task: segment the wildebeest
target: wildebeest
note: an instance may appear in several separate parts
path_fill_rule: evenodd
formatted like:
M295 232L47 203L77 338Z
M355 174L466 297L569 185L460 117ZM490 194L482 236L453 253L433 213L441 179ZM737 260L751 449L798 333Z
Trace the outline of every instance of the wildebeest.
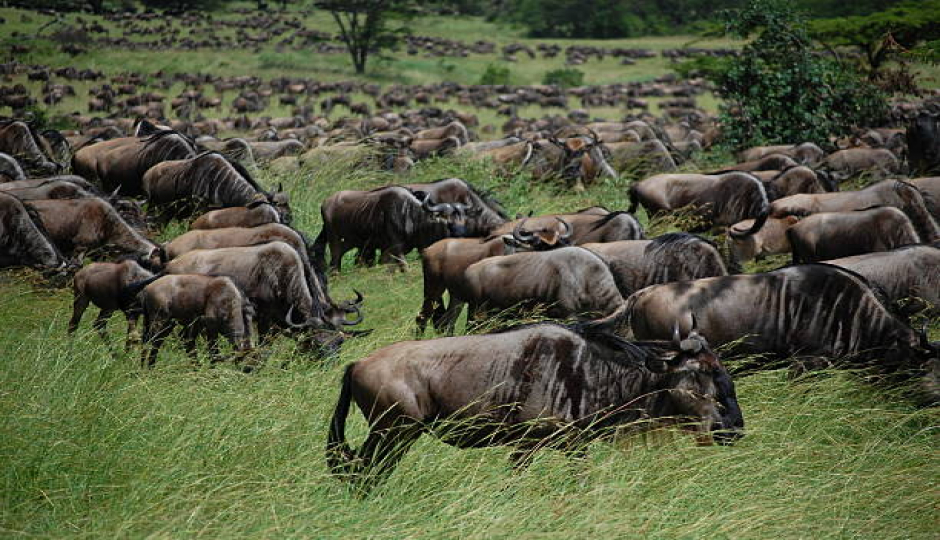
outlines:
M753 147L744 151L739 154L739 158L744 162L757 160L771 154L783 154L796 159L800 164L807 165L812 165L821 161L825 156L825 152L813 143L807 142L797 145L785 145Z
M855 365L874 363L886 372L917 371L937 360L938 350L891 313L865 279L843 268L816 263L789 267L766 273L718 277L651 286L637 292L627 300L631 329L637 339L656 339L671 335L675 322L679 321L680 329L691 328L693 318L697 320L701 332L715 347L735 342L734 351L741 354L765 354L776 360L796 357L811 366L827 359L848 358Z
M137 320L137 312L122 304L121 292L128 285L152 277L153 273L141 266L135 260L125 260L117 263L103 262L89 264L76 273L73 280L73 313L68 325L68 334L75 332L90 302L101 310L92 325L103 339L107 341L107 323L114 312L119 310L123 312L128 324L127 337L129 345L134 334Z
M731 225L745 219L755 219L754 232L761 227L769 214L770 201L764 186L758 178L740 171L718 175L688 174L661 174L633 184L628 191L631 203L629 211L634 213L641 204L650 216L660 212L669 211L687 207L694 207L710 225Z
M43 179L39 182L23 181L0 184L0 191L15 196L20 199L28 201L46 199L65 199L88 198L98 196L74 183L53 178L51 179Z
M791 252L791 246L786 233L788 229L799 221L799 216L790 215L782 218L768 218L760 230L752 234L748 233L754 227L755 220L745 220L729 227L727 232L730 245L730 252L732 260L738 263L748 261L755 258L760 259L767 255L783 254Z
M269 202L265 200L259 200L244 206L238 206L209 211L196 219L189 227L193 230L199 230L234 227L253 227L270 223L280 223L280 217L275 207Z
M24 168L38 175L45 175L54 174L62 170L62 164L57 163L53 160L50 147L44 142L39 134L28 124L20 121L0 122L0 151L14 157Z
M145 285L138 295L138 300L144 319L144 350L141 364L152 368L164 341L177 324L183 326L184 346L189 355L195 356L197 336L204 336L218 361L218 338L223 335L236 351L243 352L251 348L251 327L254 311L250 301L230 278L222 276L190 275L167 275L144 281Z
M868 172L883 178L888 177L899 172L900 168L900 163L897 157L889 150L882 148L848 148L850 149L839 150L826 157L821 167L829 173L835 181L841 181L864 172Z
M752 161L747 161L729 166L709 174L716 175L735 171L748 172L775 170L786 170L800 165L790 157L782 154L770 154Z
M473 212L468 212L466 223L466 236L488 236L492 230L506 222L508 218L500 203L487 194L482 192L465 180L457 178L447 178L430 183L412 184L406 184L402 186L416 193L427 193L435 203L441 203L462 204L465 212L472 207Z
M167 260L162 248L144 236L128 224L111 204L100 198L87 199L47 200L30 201L26 204L37 212L50 237L63 252L83 256L87 251L100 248L133 256L142 264L149 268L159 268Z
M165 161L154 166L143 176L143 188L151 204L169 208L169 215L184 215L195 207L206 205L227 207L234 206L246 206L259 201L267 201L274 205L278 212L281 223L289 224L291 220L289 198L280 185L275 192L265 192L242 165L229 161L219 153L207 152L190 159Z
M322 300L325 295L311 291L302 260L294 248L282 242L273 242L255 246L191 251L169 262L164 271L169 274L202 274L216 276L228 276L244 291L255 307L257 314L256 320L259 334L262 338L270 336L274 329L280 328L302 336L302 344L329 350L336 350L344 339L326 312L331 307ZM361 321L361 317L355 321L343 321L344 324L356 324ZM358 305L353 309L358 312Z
M32 209L26 206L17 198L0 192L0 268L14 266L28 266L46 270L64 270L68 263L45 228L39 215Z
M727 275L727 269L715 244L701 237L686 233L669 233L650 240L632 240L603 243L588 243L581 246L602 256L607 263L621 294L625 298L637 291L650 285Z
M540 304L547 306L547 314L552 317L563 318L572 316L587 317L610 314L622 306L623 299L617 288L614 278L604 260L593 252L577 247L563 247L551 251L527 252L486 258L469 266L464 273L470 316L477 317L486 311L528 306Z
M926 308L935 314L940 308L940 245L923 244L903 247L889 251L870 253L825 261L826 263L845 268L861 275L877 286L894 305L899 312L906 314L913 314Z
M0 153L0 182L7 182L24 180L26 179L26 175L18 161L13 157L4 153Z
M935 220L940 220L940 176L934 177L915 178L910 180L910 183L916 187L922 194L927 209Z
M153 166L164 161L186 159L196 156L195 144L182 134L172 130L161 130L147 137L124 137L97 142L76 150L72 160L72 168L75 173L87 179L100 183L102 189L108 192L120 187L120 193L126 196L135 196L143 193L142 179L147 171Z
M340 191L326 199L321 206L323 227L315 241L316 259L319 268L325 268L325 249L329 243L331 260L330 265L336 271L340 270L342 257L348 251L355 248L360 249L360 258L369 262L376 249L380 250L382 263L396 261L404 271L405 267L404 256L414 249L422 249L436 241L449 236L465 236L466 214L474 209L462 210L449 203L437 203L429 196L421 200L409 189L399 186L389 186L366 191Z
M671 342L629 342L603 330L583 325L537 324L492 334L396 343L346 367L327 442L327 463L334 473L351 480L364 480L359 476L365 472L374 482L389 473L422 432L432 433L446 443L462 448L507 445L515 446L512 458L517 465L527 465L535 451L543 447L578 451L581 443L613 435L616 428L631 423L641 429L680 421L702 438L712 434L716 441L729 444L743 433L744 422L731 378L705 340L693 332ZM358 452L346 443L345 424L353 399L369 423L371 432ZM638 420L654 420L639 425Z
M853 212L824 212L810 215L788 228L786 233L792 250L794 263L804 263L880 251L887 251L901 246L920 243L920 239L909 218L899 209L892 207L879 207Z
M533 245L533 249L553 248L559 245L579 245L592 242L610 242L622 240L636 240L644 238L644 232L638 220L630 212L620 211L611 212L597 208L588 208L581 211L564 214L552 214L518 219L507 223L493 230L490 234L497 235L512 234Z
M912 174L940 174L940 117L936 114L932 114L926 111L921 111L911 122L906 133L906 140Z

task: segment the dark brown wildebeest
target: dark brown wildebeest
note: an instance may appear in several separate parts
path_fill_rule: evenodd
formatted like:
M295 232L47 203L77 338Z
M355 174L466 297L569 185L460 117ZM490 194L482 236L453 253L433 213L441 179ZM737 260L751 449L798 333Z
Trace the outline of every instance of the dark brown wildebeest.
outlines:
M813 214L804 218L788 228L786 233L793 255L794 264L813 262L829 259L889 250L902 246L920 243L920 239L909 218L899 209L892 207L877 207L872 209L860 210L852 212L828 212Z
M127 344L130 345L134 334L138 317L135 311L122 304L121 291L130 284L152 277L153 273L139 265L136 261L126 260L116 263L99 262L84 266L73 278L73 313L68 325L68 334L74 334L90 302L101 310L92 325L103 340L107 341L107 323L114 312L119 310L123 312L127 321Z
M142 235L125 221L111 204L100 198L83 199L29 201L27 205L36 211L50 237L63 252L81 257L89 250L102 248L106 251L115 251L135 257L138 262L144 266L152 269L161 267L167 259L162 248Z
M280 223L280 218L276 208L269 202L265 200L259 200L244 206L238 206L209 211L198 218L190 225L190 230L201 230L234 227L252 227L272 223Z
M19 121L0 122L0 151L13 157L27 170L41 176L55 174L63 170L63 165L55 162L52 156L51 148L47 142L26 123Z
M68 263L46 230L41 219L34 210L26 206L17 198L0 192L0 267L23 266L33 267L48 271L63 271L68 267Z
M940 118L937 114L922 110L910 123L905 136L912 174L940 174Z
M315 242L316 261L320 269L325 268L325 250L329 243L331 260L330 267L339 272L343 255L351 249L358 248L365 258L376 250L382 252L381 262L397 262L402 270L406 269L404 256L414 249L422 249L445 237L466 235L467 212L476 212L473 208L463 210L448 203L436 203L430 196L420 200L413 191L401 186L389 186L367 191L340 191L327 198L321 206L323 227Z
M467 213L466 236L487 236L497 227L507 222L508 218L500 203L487 194L482 192L465 180L457 178L448 178L429 183L402 185L417 194L422 193L428 194L435 203L463 204L462 210Z
M219 360L218 342L220 335L225 337L236 351L243 352L251 350L251 325L254 315L254 308L246 296L230 278L222 276L190 275L155 276L131 286L128 295L138 290L137 299L144 318L143 338L144 346L142 365L152 368L164 341L177 324L183 326L184 347L191 356L195 357L197 336L204 336L213 352L214 359Z
M727 270L717 247L711 242L698 236L686 233L669 233L650 240L632 240L603 243L588 243L580 246L598 254L607 262L621 295L625 298L637 291L650 285L728 275Z
M594 253L579 247L563 247L551 251L527 252L486 258L469 266L464 273L465 285L470 316L477 317L488 311L530 306L539 304L547 306L547 315L554 318L607 316L622 306L623 298L605 261Z
M824 171L815 171L805 166L798 166L782 171L756 171L752 174L762 181L770 199L774 199L801 193L819 193L837 191L837 187Z
M26 175L18 161L13 157L4 153L0 153L0 183L16 181L21 181L26 179Z
M879 288L901 313L908 315L927 309L934 314L940 311L940 245L924 244L904 247L889 251L865 254L825 261L826 263L845 268L863 276Z
M271 336L275 329L283 329L301 337L301 344L326 352L338 350L344 338L328 315L329 304L323 301L325 294L320 291L311 291L302 260L296 249L282 242L273 242L257 246L226 248L192 251L166 264L165 272L169 274L200 274L230 277L249 298L257 310L257 323L259 335L263 338ZM362 321L360 316L356 321L342 321L340 326L357 324ZM350 309L358 312L358 304Z
M143 177L143 188L151 204L166 207L171 215L181 215L192 211L193 207L207 205L228 207L233 206L246 206L257 201L267 201L274 205L278 212L281 223L289 224L291 220L289 197L280 184L274 192L265 192L241 165L229 161L219 153L207 152L192 158L162 162L149 169Z
M760 229L769 214L770 203L768 195L762 182L752 175L742 172L734 172L718 175L688 174L668 174L656 175L630 186L629 195L631 203L630 212L635 212L640 204L650 216L660 212L665 212L687 207L693 207L703 214L704 219L713 226L721 225L726 226L734 224L746 219L755 219L754 232Z
M397 343L379 350L346 368L327 443L327 464L334 473L348 480L361 481L363 489L387 476L420 435L427 432L458 448L510 445L516 448L511 456L516 466L525 466L539 448L551 448L580 452L585 442L612 437L617 427L647 419L642 428L682 423L702 439L730 443L742 435L744 423L731 377L703 338L694 332L665 342L629 342L602 329L588 325L537 324L491 334ZM370 432L363 446L356 452L346 443L345 424L353 399L370 425Z
M677 320L680 328L690 328L694 317L701 331L716 347L735 342L734 353L770 355L771 359L779 360L796 357L797 365L809 366L849 357L853 366L873 363L888 372L940 370L939 350L887 310L880 297L861 276L839 267L817 263L788 267L768 273L719 277L651 286L637 292L627 300L632 330L637 339L654 339L670 335ZM940 396L940 388L928 389L933 400Z
M77 150L72 158L72 168L75 173L91 181L100 183L103 190L110 192L120 187L120 193L126 196L137 196L143 193L142 179L147 171L153 166L163 161L185 159L196 156L195 144L184 135L172 130L161 130L147 137L123 137L94 143Z

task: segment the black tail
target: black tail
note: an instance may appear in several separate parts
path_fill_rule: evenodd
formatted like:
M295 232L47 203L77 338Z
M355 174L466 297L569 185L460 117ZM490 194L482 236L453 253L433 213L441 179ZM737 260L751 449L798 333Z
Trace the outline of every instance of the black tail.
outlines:
M636 183L630 186L628 191L630 202L630 206L627 211L634 215L639 205L639 197L637 192Z
M126 312L136 307L136 299L139 293L148 285L165 275L166 274L160 273L149 278L139 281L131 283L123 287L120 292L118 302L119 306L122 311Z
M326 264L326 247L329 235L329 227L325 220L322 228L315 240L309 254L313 262L315 270L320 274L325 276L327 267ZM324 285L326 283L324 278Z
M346 441L345 434L345 426L349 411L352 398L352 372L355 364L350 364L346 369L343 376L341 389L331 422L326 449L326 460L329 468L335 474L348 474L356 472L350 470L350 465L357 457L355 452Z

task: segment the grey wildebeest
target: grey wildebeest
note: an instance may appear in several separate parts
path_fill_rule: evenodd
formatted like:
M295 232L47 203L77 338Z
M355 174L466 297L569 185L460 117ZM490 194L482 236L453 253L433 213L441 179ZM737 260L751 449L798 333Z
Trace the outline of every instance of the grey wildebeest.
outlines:
M274 192L267 192L254 180L246 169L238 163L229 161L219 153L207 152L191 158L161 162L148 170L143 178L143 188L151 204L163 207L171 215L187 215L196 207L207 205L227 207L234 206L245 206L260 201L270 202L278 212L280 223L290 224L291 218L289 198L280 185Z
M13 157L5 153L0 153L0 183L7 182L24 180L26 179L26 175L18 161Z
M135 332L137 315L135 311L122 304L121 292L127 285L150 278L153 274L133 260L126 260L116 263L100 262L87 265L75 274L73 281L73 313L68 325L68 333L72 334L76 331L84 313L90 302L101 310L92 325L102 339L107 340L106 324L114 312L119 310L123 312L127 321L127 341L129 345Z
M897 157L889 150L882 148L850 148L834 152L825 158L820 168L828 172L834 180L838 182L866 172L882 178L888 177L900 171L900 163Z
M744 151L739 154L739 158L745 162L757 160L771 154L782 154L796 159L800 164L807 165L813 165L821 161L825 157L826 153L814 143L806 142L801 144L793 145L760 146L751 148Z
M877 286L901 314L910 315L927 308L932 313L940 312L940 244L924 244L902 247L895 250L858 255L825 261L826 263L845 268L861 275Z
M389 473L422 433L432 433L446 443L461 448L505 445L514 447L512 458L517 467L526 465L537 450L548 447L579 453L587 441L614 437L617 428L631 424L638 429L681 423L705 440L711 435L719 443L730 443L743 433L744 422L731 378L703 338L693 332L682 339L662 342L629 342L592 325L537 324L491 334L397 343L379 350L346 368L327 440L327 463L333 473L352 481L380 480ZM357 452L346 443L345 424L353 399L370 425L369 436Z
M184 327L184 346L189 355L196 356L196 338L200 335L205 337L218 361L218 340L220 335L225 337L236 351L243 352L251 348L251 325L254 313L252 304L231 278L220 276L191 275L165 275L140 282L137 286L145 285L139 293L138 301L144 318L144 330L143 339L145 347L141 363L149 367L153 366L163 343L177 324Z
M311 291L302 260L296 249L283 242L277 241L256 246L238 247L191 251L169 262L164 271L169 274L199 274L230 277L245 293L255 307L257 315L256 319L259 335L263 338L270 336L274 329L282 329L301 336L303 345L334 352L341 344L344 338L327 315L328 306L323 300L326 296L320 291ZM342 325L351 325L361 323L361 317L355 321L343 321Z
M826 212L809 215L788 228L786 233L793 255L793 263L804 263L880 251L887 251L901 246L920 243L920 239L909 218L899 209L892 207L876 207L876 208L847 212Z
M665 174L657 175L631 185L629 192L631 204L629 211L634 213L640 204L650 216L660 212L671 211L686 207L694 207L711 226L730 225L746 219L755 219L754 232L761 227L769 214L770 201L763 183L752 175L742 172L732 172L719 175L689 174Z
M374 250L380 250L382 263L396 261L404 272L405 266L404 256L414 249L422 249L445 237L465 235L468 210L462 210L449 203L435 203L429 195L420 200L413 191L401 186L389 186L366 191L341 191L327 198L321 206L323 227L315 241L316 259L319 268L325 268L325 250L329 243L331 260L330 267L339 272L343 255L354 247L360 249L360 259L369 262Z
M25 122L17 121L0 122L0 152L13 156L23 168L39 175L46 175L58 173L62 170L63 166L53 160L51 148L33 128Z
M547 313L550 317L562 318L573 316L586 317L611 314L623 305L623 298L605 261L593 252L577 247L563 247L551 251L527 252L486 258L469 266L464 273L470 317L478 317L486 311L530 306L540 304L548 306Z
M28 266L47 271L60 271L66 269L68 263L46 230L40 217L34 210L26 206L17 198L0 192L0 268L14 266Z
M99 182L103 190L109 192L120 187L120 193L126 196L135 196L143 193L142 181L145 173L153 166L164 161L186 159L196 156L195 144L182 134L172 130L160 130L146 137L123 137L94 143L77 150L72 159L72 168L75 173L89 180Z
M504 235L511 234L533 245L533 249L553 248L559 245L579 245L592 242L610 242L622 240L636 240L644 238L644 232L638 220L628 212L622 211L609 212L598 207L592 207L574 213L545 215L518 219L500 226L490 233L494 235Z
M259 200L244 206L238 206L209 211L197 218L190 226L191 230L199 230L234 227L252 227L272 223L280 223L280 217L275 207L269 202L265 200Z
M816 263L788 267L768 273L717 277L652 286L639 291L627 299L630 323L634 336L639 339L655 339L670 335L677 320L681 328L691 328L693 318L697 320L701 333L714 345L719 346L735 342L734 353L770 355L773 360L797 357L797 365L814 366L832 359L846 359L854 365L874 364L886 372L940 370L939 351L888 310L877 292L859 275L840 267Z
M632 240L602 243L588 243L581 246L598 254L606 261L622 296L626 298L638 290L650 285L727 275L727 270L717 247L711 242L698 236L686 233L669 233L650 240Z
M48 200L28 201L27 205L36 211L51 238L63 252L82 256L89 250L101 248L107 251L115 251L135 257L141 264L149 268L159 268L167 260L163 249L130 226L119 214L111 204L100 198L84 199Z

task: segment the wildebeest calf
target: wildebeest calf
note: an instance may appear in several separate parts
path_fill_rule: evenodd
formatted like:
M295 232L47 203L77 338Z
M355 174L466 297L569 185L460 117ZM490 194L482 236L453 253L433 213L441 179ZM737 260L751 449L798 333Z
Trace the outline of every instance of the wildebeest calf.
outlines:
M123 312L128 323L127 344L130 345L138 317L137 313L126 305L122 305L121 292L127 285L150 278L153 274L133 260L127 260L117 263L100 262L87 265L75 274L73 281L73 314L68 325L68 334L75 332L90 302L101 310L92 325L103 339L107 340L106 326L113 313L118 310Z

